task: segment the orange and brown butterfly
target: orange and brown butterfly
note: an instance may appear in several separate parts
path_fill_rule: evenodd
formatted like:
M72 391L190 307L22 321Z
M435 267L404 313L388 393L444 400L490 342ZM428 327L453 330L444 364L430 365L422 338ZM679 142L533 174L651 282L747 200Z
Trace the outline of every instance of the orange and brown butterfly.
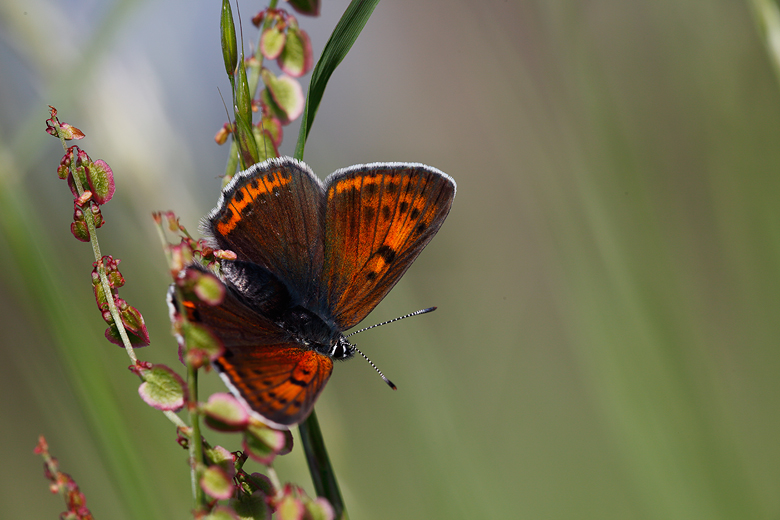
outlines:
M221 263L221 279L227 289L220 305L209 305L192 296L183 302L190 320L208 327L224 346L224 353L213 363L230 390L267 424L286 429L305 420L332 373L333 359L348 359L357 352L342 333L361 322L392 288L440 228L451 207L456 190L455 180L437 169L418 163L374 163L337 170L322 183L305 163L286 157L261 162L236 175L224 190L216 208L205 218L202 226L214 248L234 251L237 259ZM180 307L171 289L170 300L174 310ZM204 269L195 265L186 269Z

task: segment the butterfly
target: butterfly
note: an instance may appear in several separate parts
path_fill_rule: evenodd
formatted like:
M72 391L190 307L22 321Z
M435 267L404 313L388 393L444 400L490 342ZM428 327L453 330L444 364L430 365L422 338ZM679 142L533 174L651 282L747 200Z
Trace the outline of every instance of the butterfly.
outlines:
M452 177L434 168L419 163L374 163L339 169L322 182L305 163L285 156L259 163L236 175L223 191L216 208L205 217L201 226L212 248L235 252L235 260L222 260L220 274L225 289L223 301L213 306L191 295L177 302L173 285L168 297L174 312L183 307L190 321L208 327L225 349L213 364L232 393L267 424L284 430L305 420L332 373L333 360L349 359L357 351L343 333L360 323L383 299L441 227L451 207L457 188ZM205 270L198 265L190 265L186 270Z

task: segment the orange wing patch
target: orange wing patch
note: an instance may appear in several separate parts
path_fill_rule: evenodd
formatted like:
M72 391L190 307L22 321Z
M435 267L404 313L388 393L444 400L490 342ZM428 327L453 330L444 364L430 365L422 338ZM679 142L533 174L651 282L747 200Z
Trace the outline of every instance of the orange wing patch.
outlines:
M304 350L296 346L275 345L267 348L257 348L244 351L233 350L233 356L219 358L216 363L219 368L250 407L261 416L279 425L294 425L307 416L328 379L332 370L332 361L327 357L310 350Z
M223 235L227 235L233 231L242 218L242 212L257 199L265 196L268 194L278 194L280 190L291 182L292 178L289 173L283 172L280 170L276 170L252 179L244 185L239 188L232 194L230 203L225 209L223 214L216 225L217 231Z
M352 192L351 196L357 196L362 189L369 184L378 185L377 177L375 173L365 176L357 176L350 178L339 179L339 182L332 186L328 193L328 202L331 202L334 197L343 195L347 192Z
M427 198L421 195L425 190L428 179L423 177L413 177L390 171L381 175L363 176L343 179L328 192L328 201L340 196L359 201L358 210L346 218L359 221L349 223L344 230L346 234L343 239L345 243L359 245L353 257L354 261L353 267L358 266L369 271L368 277L373 278L390 264L409 238L420 234L429 226L435 216L435 208L426 208L429 202Z
M373 242L370 256L364 268L368 270L366 277L371 280L382 274L394 261L399 252L404 250L410 238L414 239L425 231L434 219L436 215L436 208L428 203L427 199L409 191L410 178L404 178L400 184L401 195L395 202L395 208L386 203L380 207L382 201L370 199L364 205L361 211L368 216L375 212L379 215L374 219L374 226L378 237L384 237L381 243ZM424 192L425 188L424 184L417 189ZM363 228L360 233L365 233L369 230ZM395 182L389 186L396 186Z

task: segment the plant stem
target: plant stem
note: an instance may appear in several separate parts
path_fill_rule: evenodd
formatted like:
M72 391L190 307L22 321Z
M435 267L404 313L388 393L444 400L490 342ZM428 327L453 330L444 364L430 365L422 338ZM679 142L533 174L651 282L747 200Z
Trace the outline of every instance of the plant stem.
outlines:
M316 415L313 409L308 418L300 424L299 429L311 476L318 496L326 498L334 508L335 518L345 520L349 518L337 483L335 474L330 462Z
M198 397L198 371L192 364L188 364L188 382L189 396L188 407L190 418L190 422L192 429L192 434L189 445L191 464L191 478L196 511L202 510L205 503L205 495L199 483L202 472L203 460L203 449L202 438L200 430L199 413L197 409Z
M269 18L266 16L258 36L256 46L255 61L248 63L248 77L250 92L256 96L260 81L260 72L262 68L264 57L260 51L260 45L263 33L269 27ZM238 146L235 139L231 139L230 147L223 185L223 187L228 183L236 171L238 164ZM275 9L279 0L270 0L266 11ZM230 79L233 86L233 94L235 98L235 84L232 77ZM241 30L242 42L242 51L241 55L243 59L243 34Z
M133 365L137 364L137 358L114 302L112 291L106 275L95 227L93 215L90 209L93 202L89 201L89 208L84 212L85 218L85 222L87 226L98 272L109 309L109 311L116 326L123 343L125 349ZM76 161L78 155L76 152L71 162L70 171L79 196L83 196L84 188L81 184L79 176L75 173ZM65 138L61 132L57 131L58 136L65 151L67 154L68 147ZM56 118L58 125L60 121Z

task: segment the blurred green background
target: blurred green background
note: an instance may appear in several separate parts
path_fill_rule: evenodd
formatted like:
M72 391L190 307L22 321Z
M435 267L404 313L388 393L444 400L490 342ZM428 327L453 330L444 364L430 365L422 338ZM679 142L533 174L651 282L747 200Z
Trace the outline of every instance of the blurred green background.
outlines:
M310 137L305 159L321 177L350 164L375 161L421 161L446 171L459 182L454 208L438 236L367 323L437 304L437 313L363 333L356 342L400 388L392 393L365 362L339 364L316 409L352 518L780 519L780 88L750 4L731 0L638 2L456 1L446 2L382 2L330 83ZM173 209L191 231L216 202L227 148L214 145L213 136L226 119L219 92L229 92L219 48L219 1L3 0L0 4L0 419L0 508L3 518L58 518L63 500L49 494L40 459L32 453L39 433L47 436L53 454L81 486L97 519L188 519L191 502L185 451L176 444L173 426L141 401L124 352L106 342L90 286L91 249L70 236L71 194L54 173L63 150L44 130L48 104L88 135L79 146L112 166L118 188L99 234L103 253L118 256L127 283L119 294L144 313L153 344L138 356L180 369L163 299L169 280L150 212ZM318 55L347 2L325 0L320 18L298 17ZM281 479L311 487L299 446L276 464ZM265 4L241 3L247 41L256 37L247 20ZM291 155L298 130L288 126L282 151ZM208 433L210 439L236 450L238 438ZM203 393L225 389L212 373L205 379Z

